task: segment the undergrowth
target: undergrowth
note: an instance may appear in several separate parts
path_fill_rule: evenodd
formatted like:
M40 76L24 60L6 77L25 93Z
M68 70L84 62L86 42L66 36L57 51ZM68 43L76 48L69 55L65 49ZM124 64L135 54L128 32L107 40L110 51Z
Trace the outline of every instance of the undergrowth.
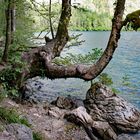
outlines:
M13 109L9 109L2 107L0 107L0 117L1 121L5 122L6 124L15 123L26 125L26 126L31 127L31 126L27 120L21 117L19 117L21 116L17 114L19 113L15 112L17 111Z

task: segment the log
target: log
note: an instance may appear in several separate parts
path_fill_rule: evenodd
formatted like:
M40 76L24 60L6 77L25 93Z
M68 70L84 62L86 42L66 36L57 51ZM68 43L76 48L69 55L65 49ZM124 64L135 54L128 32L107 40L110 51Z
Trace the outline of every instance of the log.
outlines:
M77 124L80 124L85 130L87 134L91 140L100 140L98 139L107 140L116 140L117 136L115 132L113 130L109 125L107 122L95 121L93 120L91 116L87 113L85 108L81 106L82 107L78 107L78 108L71 111L67 113L66 113L64 117L69 121L73 122Z

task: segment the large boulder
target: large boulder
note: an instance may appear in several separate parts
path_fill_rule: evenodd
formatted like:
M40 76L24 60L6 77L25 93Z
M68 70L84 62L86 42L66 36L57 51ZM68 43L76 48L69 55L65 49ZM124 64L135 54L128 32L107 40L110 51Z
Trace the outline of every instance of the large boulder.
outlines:
M94 83L88 91L86 97L85 101L84 99L84 104L88 112L92 117L93 120L97 121L108 122L110 126L114 129L114 131L119 133L126 132L137 132L140 128L140 113L133 105L129 103L125 100L117 95L105 86L99 83Z

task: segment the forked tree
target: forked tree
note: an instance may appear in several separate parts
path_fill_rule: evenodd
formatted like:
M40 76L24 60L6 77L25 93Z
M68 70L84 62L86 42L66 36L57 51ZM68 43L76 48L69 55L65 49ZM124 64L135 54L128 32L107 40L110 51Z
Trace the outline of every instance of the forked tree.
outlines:
M118 39L119 41L121 35L120 34L122 27L125 26L130 23L135 25L135 23L136 19L131 19L127 17L123 22L123 17L125 6L125 0L117 0L116 6L113 19L112 20L112 27L110 35L107 46L103 53L97 62L89 66L89 65L78 64L68 65L61 65L61 66L54 63L53 64L53 59L60 56L60 55L69 39L68 28L69 23L71 15L71 0L62 0L62 7L61 14L56 34L52 40L46 43L47 44L41 47L37 47L32 49L27 52L24 52L21 57L25 63L26 61L26 65L23 69L20 74L17 75L17 80L13 84L17 84L19 88L23 86L25 80L37 76L41 76L43 71L43 74L47 77L51 79L60 78L79 78L84 80L89 81L97 77L106 67L111 60L114 53L114 52L118 46ZM140 13L139 11L138 18L139 20ZM140 27L140 25L137 26Z

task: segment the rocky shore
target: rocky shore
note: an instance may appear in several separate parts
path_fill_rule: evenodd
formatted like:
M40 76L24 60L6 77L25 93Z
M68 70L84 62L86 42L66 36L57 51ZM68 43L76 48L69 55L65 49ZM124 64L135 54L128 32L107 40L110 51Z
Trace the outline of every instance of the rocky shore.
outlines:
M105 86L99 83L94 83L91 87L87 92L85 100L81 100L71 96L65 97L61 96L57 97L56 95L54 100L49 100L45 102L37 102L33 103L33 94L27 94L30 92L25 92L22 101L20 104L8 99L3 100L0 104L0 106L7 108L14 108L22 117L26 118L31 125L30 128L26 126L18 124L9 124L4 126L4 130L0 134L0 140L33 140L33 131L38 133L42 135L42 140L139 140L140 136L139 132L140 126L140 114L139 110L119 96L113 92Z

